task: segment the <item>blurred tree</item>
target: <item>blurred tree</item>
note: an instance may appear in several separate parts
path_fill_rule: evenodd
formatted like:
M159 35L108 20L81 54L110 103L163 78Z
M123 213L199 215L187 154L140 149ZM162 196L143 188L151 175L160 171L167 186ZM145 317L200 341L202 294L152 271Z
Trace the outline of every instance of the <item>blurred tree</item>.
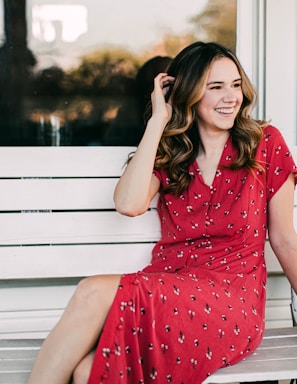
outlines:
M183 48L197 40L196 37L192 34L178 35L170 33L166 33L163 37L162 41L160 41L157 45L153 46L150 50L146 52L144 62L156 56L164 56L175 57Z
M62 85L65 75L64 71L60 68L56 66L51 66L53 67L46 68L37 73L34 78L31 85L31 93L40 96L56 96L61 95L62 91Z
M190 20L194 24L199 40L208 41L214 41L224 45L235 52L236 46L236 0L209 0L204 10L199 14Z
M134 55L128 51L115 49L117 50L105 50L97 51L89 55L83 57L80 65L76 68L69 71L66 75L63 86L65 91L71 93L96 94L114 95L115 94L131 94L134 90L134 80L137 72L140 66L140 60Z

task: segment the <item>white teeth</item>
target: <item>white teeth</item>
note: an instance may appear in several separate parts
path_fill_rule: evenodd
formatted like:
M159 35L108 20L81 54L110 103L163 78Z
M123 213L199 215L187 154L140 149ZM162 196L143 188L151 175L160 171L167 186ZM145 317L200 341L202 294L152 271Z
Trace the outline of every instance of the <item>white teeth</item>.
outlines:
M234 112L234 108L217 108L216 111L220 113L227 114L233 113Z

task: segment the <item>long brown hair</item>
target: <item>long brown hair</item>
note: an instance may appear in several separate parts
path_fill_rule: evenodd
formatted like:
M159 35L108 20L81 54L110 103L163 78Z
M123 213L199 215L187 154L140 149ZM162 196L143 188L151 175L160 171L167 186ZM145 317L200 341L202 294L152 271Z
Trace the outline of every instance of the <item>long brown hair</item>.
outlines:
M233 144L238 150L238 156L229 168L236 170L244 167L250 171L256 168L263 168L255 161L255 153L257 146L263 135L263 127L268 123L251 118L251 112L256 100L256 92L235 54L228 49L216 43L210 43L196 42L182 50L173 60L167 70L168 75L175 77L175 81L167 96L171 100L172 108L172 116L165 128L158 149L155 164L156 169L166 169L170 179L170 184L165 191L179 196L188 186L191 181L191 177L188 171L189 165L196 159L201 143L197 123L197 104L203 96L210 67L215 60L226 57L232 60L236 65L242 80L243 101L240 110L230 131ZM146 119L151 116L148 112Z

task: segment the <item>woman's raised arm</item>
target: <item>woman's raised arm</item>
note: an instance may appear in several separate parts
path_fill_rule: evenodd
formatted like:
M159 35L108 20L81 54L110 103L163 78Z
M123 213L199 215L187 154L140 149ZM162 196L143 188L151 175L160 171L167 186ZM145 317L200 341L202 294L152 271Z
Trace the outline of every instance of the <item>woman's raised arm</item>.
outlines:
M166 102L165 95L168 89L168 85L175 80L163 72L154 79L154 90L152 93L152 115L147 124L145 132L133 157L128 164L116 186L114 193L114 200L117 211L125 215L134 216L144 213L149 207L151 201L158 191L160 184L159 180L153 174L155 159L159 143L166 125L171 118L172 110L170 103Z

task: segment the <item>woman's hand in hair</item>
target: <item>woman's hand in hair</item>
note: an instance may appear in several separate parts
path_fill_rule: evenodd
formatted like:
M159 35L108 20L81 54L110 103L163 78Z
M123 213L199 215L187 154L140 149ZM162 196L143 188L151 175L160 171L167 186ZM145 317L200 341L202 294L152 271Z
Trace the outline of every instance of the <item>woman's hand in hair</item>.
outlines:
M152 116L158 117L164 119L166 123L171 119L172 113L172 108L170 100L170 92L173 84L176 78L169 76L165 73L160 73L155 77L154 82L154 89L151 95L152 109Z

